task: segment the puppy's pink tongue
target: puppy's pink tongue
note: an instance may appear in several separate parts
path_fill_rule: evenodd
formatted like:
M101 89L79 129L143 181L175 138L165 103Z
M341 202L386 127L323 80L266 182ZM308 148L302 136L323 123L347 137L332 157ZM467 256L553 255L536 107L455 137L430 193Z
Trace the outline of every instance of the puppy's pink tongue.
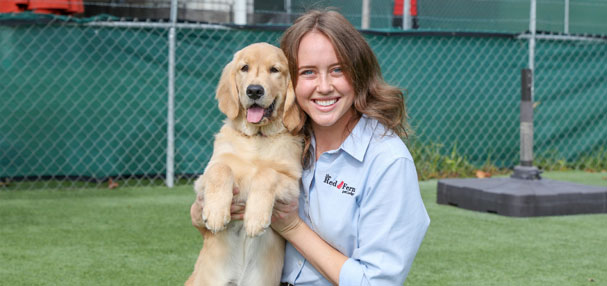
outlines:
M261 121L263 117L264 113L264 109L258 106L256 106L249 108L247 111L247 121L251 123L257 123Z

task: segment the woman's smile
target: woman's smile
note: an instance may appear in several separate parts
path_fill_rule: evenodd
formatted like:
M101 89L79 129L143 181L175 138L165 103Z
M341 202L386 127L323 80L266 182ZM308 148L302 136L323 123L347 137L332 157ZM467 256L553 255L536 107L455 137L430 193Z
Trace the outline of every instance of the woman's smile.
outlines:
M326 107L330 106L334 104L339 100L337 99L320 99L318 100L314 100L315 103L321 106Z

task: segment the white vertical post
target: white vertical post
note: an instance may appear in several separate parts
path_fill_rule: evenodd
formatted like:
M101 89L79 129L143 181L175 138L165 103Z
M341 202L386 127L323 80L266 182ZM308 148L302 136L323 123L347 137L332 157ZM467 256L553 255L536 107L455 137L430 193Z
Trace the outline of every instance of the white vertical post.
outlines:
M247 23L247 0L235 0L234 2L233 9L234 23L238 25L246 25Z
M362 19L361 28L364 29L369 29L370 25L370 4L371 0L363 0L362 3Z
M565 0L564 9L564 32L565 34L569 34L569 0Z
M166 170L166 185L171 189L174 185L174 126L175 122L174 117L174 85L175 77L174 73L175 61L175 28L177 17L177 0L171 0L171 7L170 16L171 26L169 30L169 44L168 67L168 104L167 119L167 147Z
M521 126L521 142L521 165L531 167L533 159L533 107L532 107L534 100L534 76L535 74L534 63L536 32L536 0L531 0L529 29L531 33L531 36L529 40L529 70L523 71L521 80L523 87L521 105L521 118L520 122Z
M536 28L536 0L530 0L531 2L530 13L530 17L529 28L531 35L530 34L529 45L529 67L532 71L533 73L534 69L534 54L535 50ZM533 92L533 88L532 86L532 90Z
M410 14L411 8L411 0L404 0L403 7L403 30L410 30L412 21L411 18L411 12Z
M533 85L532 79L533 75L530 69L522 69L521 84L522 87L521 92L520 117L520 165L526 167L533 167L533 134L534 130L533 123L533 102L531 98L531 88Z

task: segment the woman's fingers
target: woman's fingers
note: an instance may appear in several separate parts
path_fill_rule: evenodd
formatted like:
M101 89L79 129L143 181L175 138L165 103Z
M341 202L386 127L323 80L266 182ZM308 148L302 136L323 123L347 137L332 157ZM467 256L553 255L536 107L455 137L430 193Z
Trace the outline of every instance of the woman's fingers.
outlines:
M239 191L238 187L234 187L233 190L233 197L230 211L231 213L231 220L241 220L244 218L245 204L244 202L237 202Z
M245 208L245 204L243 203L233 203L231 206L231 210L230 210L232 214L243 213L244 213Z
M230 210L231 214L231 219L234 220L242 220L244 216L245 207L246 207L244 203L232 203Z
M204 223L202 220L202 207L198 202L194 202L191 207L190 212L192 225L199 230L202 235L204 235L204 232L205 228Z

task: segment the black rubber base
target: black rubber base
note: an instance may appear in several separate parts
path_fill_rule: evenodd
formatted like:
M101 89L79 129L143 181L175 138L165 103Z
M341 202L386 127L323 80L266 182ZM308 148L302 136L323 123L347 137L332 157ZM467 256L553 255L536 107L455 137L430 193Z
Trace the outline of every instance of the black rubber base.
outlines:
M489 178L487 179L443 179L438 181L437 203L454 206L476 211L493 213L506 216L522 217L545 216L602 213L607 213L607 186L590 186L546 179L529 180L512 178Z

